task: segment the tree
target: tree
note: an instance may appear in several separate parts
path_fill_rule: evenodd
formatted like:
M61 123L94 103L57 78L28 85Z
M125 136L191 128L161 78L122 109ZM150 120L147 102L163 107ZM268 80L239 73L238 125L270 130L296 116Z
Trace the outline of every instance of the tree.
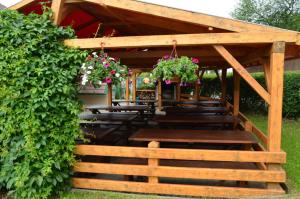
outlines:
M233 12L231 14L233 18L250 22L268 25L292 30L300 31L300 0L240 0Z

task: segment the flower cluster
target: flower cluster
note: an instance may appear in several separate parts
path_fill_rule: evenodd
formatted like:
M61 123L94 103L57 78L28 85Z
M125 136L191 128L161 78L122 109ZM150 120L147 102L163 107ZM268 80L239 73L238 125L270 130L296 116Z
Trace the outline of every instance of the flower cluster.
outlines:
M118 83L124 80L124 78L128 76L128 71L126 66L120 64L120 61L119 61L114 58L110 57L105 53L101 51L100 53L94 52L86 58L86 62L82 64L81 68L82 78L81 84L84 85L90 84L94 86L95 87L97 87L103 83L111 84L114 83Z
M191 82L195 82L198 78L196 72L198 68L199 59L195 58L191 58L184 56L180 57L180 58L167 55L166 55L159 59L157 64L154 68L152 73L154 79L159 79L163 80L167 84L171 84L171 80L175 77L179 77L180 78L182 83Z

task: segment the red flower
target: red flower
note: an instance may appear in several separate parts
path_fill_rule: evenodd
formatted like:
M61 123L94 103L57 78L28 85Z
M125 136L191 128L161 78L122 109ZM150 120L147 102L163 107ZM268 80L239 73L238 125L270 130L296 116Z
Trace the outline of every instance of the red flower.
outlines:
M195 58L192 58L192 62L195 64L198 64L199 63L199 59Z
M108 84L112 83L112 79L110 77L106 77L105 80L106 83Z
M116 72L117 71L113 70L110 72L112 75L116 74Z
M171 84L171 80L165 80L165 82L167 85Z

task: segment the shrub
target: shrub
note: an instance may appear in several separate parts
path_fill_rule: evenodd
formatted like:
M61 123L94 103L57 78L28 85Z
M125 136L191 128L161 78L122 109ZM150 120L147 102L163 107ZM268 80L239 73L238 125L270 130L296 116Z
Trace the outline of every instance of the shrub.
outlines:
M300 116L300 72L286 72L284 76L284 86L283 109L283 116L286 117L295 118ZM241 82L241 97L240 106L242 111L261 111L265 113L267 112L267 105L257 93L242 79ZM216 78L216 76L209 76L205 75L203 79L202 84L201 95L208 96L219 96L221 91L221 87L219 79ZM233 85L233 80L232 75L228 75L227 80L227 99L232 103ZM254 73L253 76L261 85L265 87L265 79L263 73Z
M87 54L78 50L65 47L62 42L63 39L74 37L74 32L69 28L56 27L51 21L52 15L51 11L45 10L43 15L31 14L25 16L15 11L3 10L0 14L0 119L0 186L8 190L16 198L47 198L59 193L70 185L69 179L74 161L73 152L76 138L81 135L79 126L78 115L81 106L77 98L77 91L76 78L79 72L80 66Z

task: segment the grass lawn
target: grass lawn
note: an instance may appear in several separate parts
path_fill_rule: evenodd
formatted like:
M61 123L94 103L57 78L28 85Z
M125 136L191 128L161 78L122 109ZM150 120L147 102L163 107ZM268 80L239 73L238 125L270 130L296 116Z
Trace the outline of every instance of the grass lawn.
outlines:
M285 170L287 171L288 179L288 183L290 187L292 190L290 191L295 191L300 192L300 121L288 120L284 120L283 124L282 141L282 148L287 154L287 164L284 165ZM265 132L266 132L267 126L267 117L265 116L260 115L248 114L248 118L259 128Z
M287 163L284 167L287 172L288 176L288 182L290 190L292 195L289 195L281 197L273 197L273 199L299 199L300 197L298 194L300 191L300 121L284 120L282 139L282 146L283 150L287 152ZM128 194L114 192L98 191L91 191L75 190L63 196L61 199L133 199L149 199L170 198L168 197L162 197L142 195ZM266 116L251 114L246 114L249 118L257 127L266 132L267 126L267 118Z

